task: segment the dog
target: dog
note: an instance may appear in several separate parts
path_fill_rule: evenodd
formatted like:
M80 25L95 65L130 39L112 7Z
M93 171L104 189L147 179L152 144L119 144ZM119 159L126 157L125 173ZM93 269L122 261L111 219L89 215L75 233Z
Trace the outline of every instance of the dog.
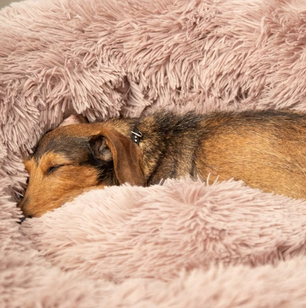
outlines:
M241 180L251 187L258 188L265 192L272 192L295 198L306 198L306 114L296 112L267 110L263 111L221 112L199 115L192 112L182 115L163 111L139 118L117 118L98 123L85 123L84 119L76 116L70 116L57 128L49 132L40 140L32 156L24 161L25 167L29 175L28 187L22 200L19 205L26 217L38 217L47 212L55 209L87 190L126 183L142 186L158 184L164 179L177 178L188 175L195 179L197 178L223 181L230 179Z

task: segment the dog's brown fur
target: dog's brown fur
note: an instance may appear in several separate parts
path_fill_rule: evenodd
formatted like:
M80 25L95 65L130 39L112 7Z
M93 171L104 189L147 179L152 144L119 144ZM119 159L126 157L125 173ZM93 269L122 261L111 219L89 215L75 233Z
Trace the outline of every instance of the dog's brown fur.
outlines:
M146 185L157 184L163 179L190 175L195 178L199 176L205 180L209 174L211 181L232 179L243 180L246 184L267 192L273 192L296 198L306 198L306 189L304 183L306 179L306 114L281 111L247 111L238 113L223 112L201 115L190 113L181 116L171 113L161 112L139 119L111 119L103 123L66 125L51 131L42 138L32 158L24 162L30 176L28 187L20 206L26 216L41 216L47 211L59 207L84 191L96 187L121 184L127 182L133 185ZM135 126L144 134L139 145L133 143L130 137L131 131Z

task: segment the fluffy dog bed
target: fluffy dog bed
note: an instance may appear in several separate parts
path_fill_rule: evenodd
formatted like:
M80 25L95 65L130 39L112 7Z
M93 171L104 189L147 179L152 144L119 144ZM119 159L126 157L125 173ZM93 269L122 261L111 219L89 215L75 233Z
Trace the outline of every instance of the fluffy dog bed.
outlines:
M69 114L81 113L93 121L115 116L138 116L162 108L184 112L191 109L196 111L286 108L306 111L306 3L302 0L267 1L211 0L64 0L28 1L0 10L0 129L0 307L291 307L306 307L305 237L306 229L306 202L266 193L247 187L241 182L230 181L219 183L195 181L185 178L146 188L126 186L91 191L41 218L28 220L21 225L16 223L21 214L16 207L18 196L23 190L26 177L21 158L31 151L44 132L55 127Z

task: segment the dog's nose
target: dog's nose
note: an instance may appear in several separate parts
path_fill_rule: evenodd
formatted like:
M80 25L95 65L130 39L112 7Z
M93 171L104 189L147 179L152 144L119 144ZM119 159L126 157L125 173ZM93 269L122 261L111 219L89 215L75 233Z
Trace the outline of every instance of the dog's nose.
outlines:
M26 220L26 218L28 217L23 216L23 218L22 216L18 222L16 223L21 224Z

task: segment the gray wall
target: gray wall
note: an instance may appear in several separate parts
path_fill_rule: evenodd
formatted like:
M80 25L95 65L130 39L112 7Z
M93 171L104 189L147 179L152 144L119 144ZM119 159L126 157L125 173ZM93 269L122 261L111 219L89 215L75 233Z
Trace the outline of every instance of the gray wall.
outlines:
M7 5L8 5L13 2L19 2L22 0L0 0L0 9Z

